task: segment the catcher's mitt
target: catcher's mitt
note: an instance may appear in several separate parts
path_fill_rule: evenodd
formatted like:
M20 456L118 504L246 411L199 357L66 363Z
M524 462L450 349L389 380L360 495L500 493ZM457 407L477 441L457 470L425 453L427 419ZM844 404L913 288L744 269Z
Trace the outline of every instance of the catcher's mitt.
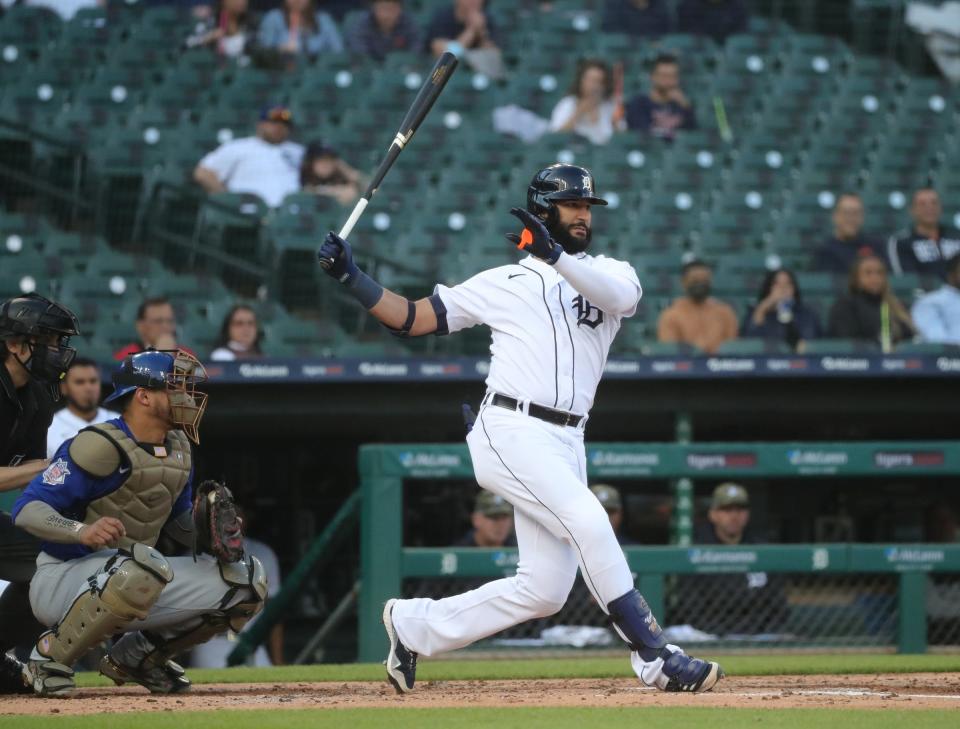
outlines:
M197 554L202 552L212 555L222 562L230 563L240 561L244 556L242 521L239 516L231 491L222 483L214 480L206 480L200 484L195 493L193 507L194 531L194 561Z

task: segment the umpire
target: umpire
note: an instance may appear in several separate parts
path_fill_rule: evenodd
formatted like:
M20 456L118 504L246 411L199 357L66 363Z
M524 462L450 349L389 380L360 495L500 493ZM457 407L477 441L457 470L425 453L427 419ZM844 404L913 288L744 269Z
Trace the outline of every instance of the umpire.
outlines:
M54 403L59 397L59 382L77 353L69 344L70 337L78 334L78 320L70 310L38 294L29 294L0 303L0 493L21 488L46 468L46 434L53 417ZM30 692L23 685L20 662L4 653L12 646L32 642L43 629L33 616L28 597L29 582L34 572L40 541L14 526L8 513L0 512L0 579L12 582L0 597L0 694Z

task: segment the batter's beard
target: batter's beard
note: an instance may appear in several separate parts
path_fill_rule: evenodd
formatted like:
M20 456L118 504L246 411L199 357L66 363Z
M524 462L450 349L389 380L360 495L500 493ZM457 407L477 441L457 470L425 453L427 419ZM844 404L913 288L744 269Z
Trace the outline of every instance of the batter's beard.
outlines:
M583 237L576 237L570 233L570 228L575 226L563 226L556 224L550 227L549 231L554 240L559 243L566 253L570 255L578 254L586 251L591 243L592 235L592 230L586 226L586 235Z

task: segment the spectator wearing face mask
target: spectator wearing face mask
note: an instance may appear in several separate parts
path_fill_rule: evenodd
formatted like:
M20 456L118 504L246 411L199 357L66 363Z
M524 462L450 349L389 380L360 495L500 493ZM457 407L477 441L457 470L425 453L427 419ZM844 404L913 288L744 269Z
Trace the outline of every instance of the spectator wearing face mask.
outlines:
M681 270L681 281L685 294L663 311L658 321L657 332L658 341L683 343L688 344L708 354L714 354L723 342L737 338L738 333L737 316L730 305L711 296L712 268L701 259L685 263Z

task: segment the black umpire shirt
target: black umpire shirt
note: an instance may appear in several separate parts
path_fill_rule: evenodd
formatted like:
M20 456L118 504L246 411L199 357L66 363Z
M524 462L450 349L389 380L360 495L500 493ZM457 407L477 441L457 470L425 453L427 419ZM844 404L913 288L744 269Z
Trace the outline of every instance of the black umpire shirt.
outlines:
M945 226L940 226L938 240L920 235L914 228L890 237L888 244L888 258L892 269L895 274L910 272L936 275L944 279L946 275L946 261L960 254L960 232Z
M46 458L46 433L52 421L54 409L52 399L46 387L32 380L19 389L15 387L5 366L0 363L0 466L14 466L24 461Z

